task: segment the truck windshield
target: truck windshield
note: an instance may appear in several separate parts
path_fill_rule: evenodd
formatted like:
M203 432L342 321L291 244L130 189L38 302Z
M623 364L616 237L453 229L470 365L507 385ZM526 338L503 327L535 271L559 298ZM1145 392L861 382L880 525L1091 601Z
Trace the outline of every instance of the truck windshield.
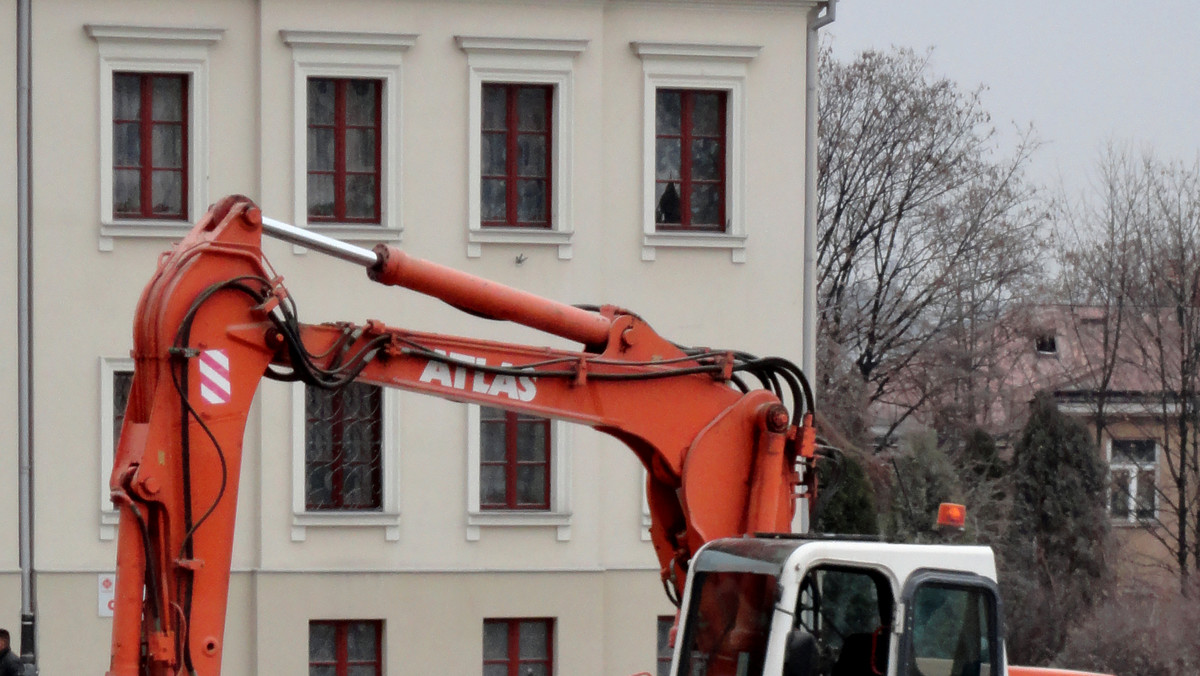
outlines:
M724 572L699 572L695 573L677 676L749 676L762 674L772 614L777 598L778 584L775 576L755 573Z

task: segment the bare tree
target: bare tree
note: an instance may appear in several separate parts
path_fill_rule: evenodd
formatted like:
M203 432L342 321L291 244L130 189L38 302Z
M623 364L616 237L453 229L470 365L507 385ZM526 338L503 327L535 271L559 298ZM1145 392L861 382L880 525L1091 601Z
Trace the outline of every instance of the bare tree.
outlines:
M954 331L981 329L979 320L1012 295L1014 288L1036 269L1039 225L1042 219L1033 192L1021 174L1036 144L1026 131L1011 157L997 159L995 131L980 101L980 90L964 91L953 82L930 74L929 57L903 48L885 52L866 51L851 63L838 63L826 49L822 68L818 198L819 239L818 254L819 335L826 353L838 359L825 362L819 381L826 390L860 391L863 405L889 401L900 409L894 425L925 404L935 392L916 387L916 372L938 368L934 350ZM861 385L857 388L838 382L839 377L854 377Z

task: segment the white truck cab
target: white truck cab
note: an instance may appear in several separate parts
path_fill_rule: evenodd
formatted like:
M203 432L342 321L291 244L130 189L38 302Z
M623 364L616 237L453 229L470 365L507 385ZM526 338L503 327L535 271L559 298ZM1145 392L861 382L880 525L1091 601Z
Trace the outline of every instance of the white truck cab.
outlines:
M981 546L888 544L872 540L802 536L762 536L712 541L692 559L673 660L673 676L998 676L1006 674L1002 635L1002 614L992 550Z

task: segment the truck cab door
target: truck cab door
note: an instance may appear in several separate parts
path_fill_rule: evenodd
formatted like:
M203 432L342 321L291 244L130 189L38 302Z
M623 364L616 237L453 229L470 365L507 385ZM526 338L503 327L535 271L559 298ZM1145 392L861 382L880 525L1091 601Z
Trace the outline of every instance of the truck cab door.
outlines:
M899 637L896 676L1004 676L1004 655L1000 631L1002 624L1000 597L995 582L977 574L926 569L920 569L911 574L903 587L898 615L902 613L903 631Z

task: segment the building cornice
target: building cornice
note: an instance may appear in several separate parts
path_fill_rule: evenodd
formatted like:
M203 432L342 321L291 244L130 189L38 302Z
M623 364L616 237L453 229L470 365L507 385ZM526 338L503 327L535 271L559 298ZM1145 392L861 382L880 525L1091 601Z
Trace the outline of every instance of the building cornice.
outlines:
M223 28L185 27L163 27L132 25L104 24L86 24L83 29L91 37L100 42L155 42L185 45L208 46L221 40L225 31Z

